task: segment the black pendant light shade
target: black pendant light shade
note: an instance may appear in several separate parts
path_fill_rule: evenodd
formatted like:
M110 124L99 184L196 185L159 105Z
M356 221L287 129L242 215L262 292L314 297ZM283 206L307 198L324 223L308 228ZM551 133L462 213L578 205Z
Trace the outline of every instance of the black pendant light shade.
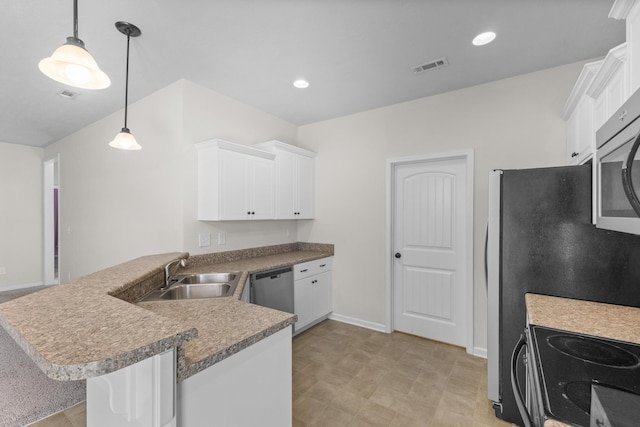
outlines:
M123 34L127 36L126 76L125 91L125 108L124 127L109 144L111 147L128 150L139 150L142 148L137 142L127 127L128 91L129 69L129 53L130 37L137 37L141 35L141 30L135 25L123 21L119 21L115 23L116 28Z

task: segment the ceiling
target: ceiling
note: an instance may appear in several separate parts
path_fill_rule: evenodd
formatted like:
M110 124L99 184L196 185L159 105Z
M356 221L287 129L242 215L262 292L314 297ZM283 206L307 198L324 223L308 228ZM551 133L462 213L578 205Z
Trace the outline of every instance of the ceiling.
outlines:
M565 64L604 56L609 49L625 41L624 23L607 17L614 0L181 0L78 0L79 36L113 84L109 88L97 91L68 88L40 74L37 64L73 35L73 0L2 0L0 67L0 142L44 146L124 108L126 37L114 28L115 21L128 21L140 27L143 35L131 40L129 102L134 102L182 77L298 125L306 124ZM450 65L416 75L410 67L446 56ZM494 43L481 47L471 46L472 37L489 29L499 34ZM310 80L309 89L295 89L291 83L300 76ZM62 89L71 89L79 94L72 100L57 95ZM128 123L135 135L135 123Z

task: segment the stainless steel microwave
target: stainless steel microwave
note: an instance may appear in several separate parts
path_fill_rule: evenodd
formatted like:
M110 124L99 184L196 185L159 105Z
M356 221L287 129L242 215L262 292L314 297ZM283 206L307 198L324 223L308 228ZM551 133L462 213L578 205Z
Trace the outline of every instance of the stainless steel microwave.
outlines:
M594 169L596 176L596 194L595 201L596 227L611 230L635 234L640 234L640 201L638 197L640 186L640 158L638 147L640 143L640 90L634 93L596 133L596 152Z

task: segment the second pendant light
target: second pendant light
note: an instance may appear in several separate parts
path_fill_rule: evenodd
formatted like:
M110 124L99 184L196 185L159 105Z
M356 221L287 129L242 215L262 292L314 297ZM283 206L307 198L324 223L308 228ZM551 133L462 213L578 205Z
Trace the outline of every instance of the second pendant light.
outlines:
M124 126L121 130L109 144L111 147L128 150L139 150L142 148L131 133L127 126L128 91L129 69L129 53L130 37L137 37L141 35L141 30L133 24L122 21L115 22L116 29L127 36L126 76L125 91L125 109Z

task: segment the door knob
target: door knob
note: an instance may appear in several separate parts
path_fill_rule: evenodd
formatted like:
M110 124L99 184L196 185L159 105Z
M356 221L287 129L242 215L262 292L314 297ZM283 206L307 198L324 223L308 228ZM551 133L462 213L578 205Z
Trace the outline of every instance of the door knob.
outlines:
M394 254L395 258L399 258L397 259L401 258L402 254L401 256L401 253L398 252Z

